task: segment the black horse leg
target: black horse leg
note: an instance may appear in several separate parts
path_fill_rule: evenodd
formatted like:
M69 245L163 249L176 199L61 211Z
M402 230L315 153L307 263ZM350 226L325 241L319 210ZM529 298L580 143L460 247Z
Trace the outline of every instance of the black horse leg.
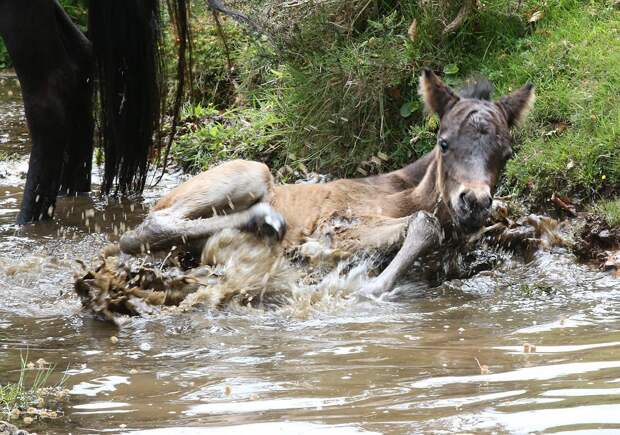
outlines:
M22 205L17 223L24 223L51 217L65 167L69 170L73 160L69 157L82 141L86 140L85 145L90 151L92 142L84 131L78 132L84 113L78 113L78 109L89 106L83 104L85 91L82 59L89 57L87 51L71 54L81 43L73 32L67 30L59 16L57 3L47 0L0 0L0 33L7 47L20 82L26 115L33 145Z
M76 73L75 87L69 97L68 106L69 119L68 119L70 135L67 146L67 158L64 164L60 188L60 194L70 194L86 192L90 191L91 184L94 120L93 112L94 74L94 65L92 49L92 45L82 32L78 29L64 10L55 0L56 19L59 25L60 33L66 51L72 58L73 63L77 66Z

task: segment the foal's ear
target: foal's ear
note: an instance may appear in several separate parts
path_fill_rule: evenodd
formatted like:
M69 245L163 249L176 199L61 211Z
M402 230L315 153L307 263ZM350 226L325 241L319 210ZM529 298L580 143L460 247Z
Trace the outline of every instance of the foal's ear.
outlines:
M429 69L424 69L420 78L419 93L423 98L426 110L437 113L440 118L446 113L459 101L459 97L447 86Z
M527 83L526 85L514 92L501 98L496 104L501 110L505 117L509 127L512 127L522 122L527 116L533 106L535 99L534 87L531 83Z

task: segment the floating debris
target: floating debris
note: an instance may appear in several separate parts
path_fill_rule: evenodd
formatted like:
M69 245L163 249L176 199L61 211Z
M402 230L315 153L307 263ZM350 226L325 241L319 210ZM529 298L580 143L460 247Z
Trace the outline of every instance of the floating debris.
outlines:
M613 252L609 252L606 260L603 266L605 270L612 271L614 277L620 278L620 250Z
M479 368L481 376L482 375L490 374L491 372L488 366L486 365L481 364L478 358L474 358Z
M50 364L45 359L41 358L40 358L36 361L36 365L38 369L43 369L47 368Z
M183 253L175 251L173 255L166 255L163 261L155 257L137 258L123 255L100 258L100 265L77 279L75 283L75 290L81 298L84 306L100 318L122 324L126 315L152 315L167 307L179 307L183 309L199 305L221 306L235 301L242 306L257 306L269 300L283 302L282 298L290 294L290 285L300 278L290 263L286 261L281 246L266 243L253 235L233 230L225 230L210 239L206 245L200 260L189 258Z

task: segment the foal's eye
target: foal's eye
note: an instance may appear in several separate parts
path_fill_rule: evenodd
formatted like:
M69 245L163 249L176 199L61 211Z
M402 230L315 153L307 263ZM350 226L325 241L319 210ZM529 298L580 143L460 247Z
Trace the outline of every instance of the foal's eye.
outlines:
M449 146L448 142L444 139L439 139L439 145L443 153L444 151L444 153L448 150Z

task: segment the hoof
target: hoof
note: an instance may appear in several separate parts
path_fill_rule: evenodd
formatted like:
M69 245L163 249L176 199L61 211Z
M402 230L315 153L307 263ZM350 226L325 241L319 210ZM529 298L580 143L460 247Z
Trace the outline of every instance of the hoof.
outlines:
M267 204L260 204L255 206L255 209L252 218L246 228L247 231L252 232L263 238L276 241L282 241L286 233L287 226L284 217Z
M120 239L119 242L120 251L126 254L133 255L138 255L144 250L144 246L138 237L136 232L134 230L130 230L123 234Z
M409 225L409 230L428 240L435 240L436 244L441 244L444 239L444 233L441 225L438 219L431 214L425 211L419 211L410 218Z

